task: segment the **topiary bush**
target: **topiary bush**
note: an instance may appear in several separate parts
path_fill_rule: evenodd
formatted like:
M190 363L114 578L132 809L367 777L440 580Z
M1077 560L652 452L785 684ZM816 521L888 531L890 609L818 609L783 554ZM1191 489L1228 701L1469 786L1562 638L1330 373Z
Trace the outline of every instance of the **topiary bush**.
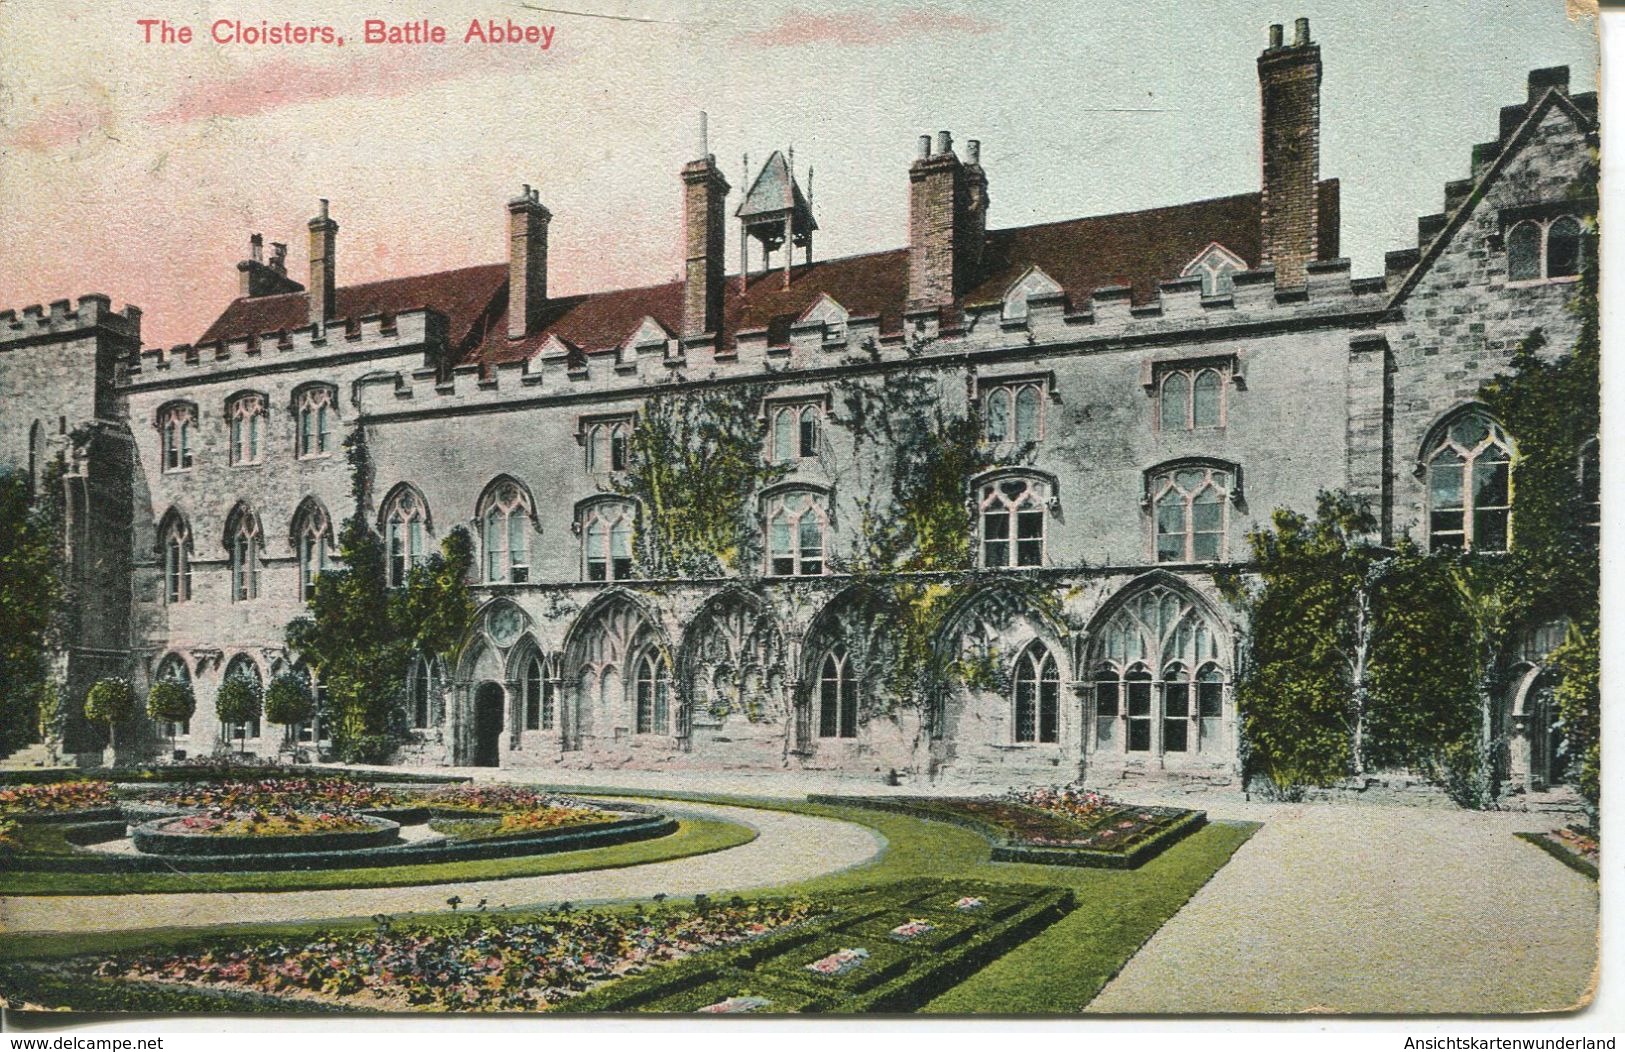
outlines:
M83 708L85 718L91 722L107 726L111 736L116 725L132 716L135 707L133 691L129 682L123 678L107 677L97 681L87 692Z
M223 727L233 724L243 726L246 733L246 724L260 718L263 702L262 693L258 683L246 679L230 678L222 683L217 694L216 713ZM240 735L240 748L243 739Z
M195 694L190 684L167 680L161 680L152 684L147 697L147 716L157 722L173 725L188 722L196 712ZM172 751L174 745L172 732L171 737Z
M272 681L265 695L264 708L266 720L287 729L285 736L291 739L293 727L310 719L315 712L315 702L304 679L293 673L283 673Z

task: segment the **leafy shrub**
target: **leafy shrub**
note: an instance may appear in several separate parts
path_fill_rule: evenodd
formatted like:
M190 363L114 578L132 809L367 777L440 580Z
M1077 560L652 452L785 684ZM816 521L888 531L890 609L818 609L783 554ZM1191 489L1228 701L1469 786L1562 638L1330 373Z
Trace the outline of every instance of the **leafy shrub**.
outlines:
M84 702L84 716L90 721L111 726L128 718L134 711L134 696L129 681L122 678L109 677L98 680L88 691Z
M222 725L245 724L260 718L262 706L262 692L257 682L244 678L229 678L220 685L216 701L216 713Z
M290 727L310 719L315 709L314 700L303 678L292 673L284 673L273 680L265 695L265 718L273 724Z
M190 720L197 710L195 694L190 684L166 680L153 683L147 697L147 715L157 722L182 723Z
M387 764L392 760L400 742L393 734L369 734L355 736L344 740L337 745L340 758L344 763L377 764Z

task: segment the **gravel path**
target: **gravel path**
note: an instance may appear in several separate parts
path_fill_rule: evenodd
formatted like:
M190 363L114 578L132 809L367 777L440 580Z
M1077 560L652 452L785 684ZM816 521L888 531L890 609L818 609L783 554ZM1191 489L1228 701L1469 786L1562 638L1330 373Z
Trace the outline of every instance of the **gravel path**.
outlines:
M153 894L114 896L17 896L0 898L0 932L74 932L318 919L446 910L446 900L454 894L470 905L485 897L494 906L646 898L661 892L675 896L730 893L745 889L808 879L866 862L881 853L885 840L871 829L851 823L790 813L650 800L672 815L733 821L754 828L759 835L751 843L709 854L616 869L417 887L276 892Z
M1598 953L1598 886L1511 833L1553 827L1552 816L1485 814L1436 809L1320 806L1272 806L1257 815L1267 823L1141 950L1091 1004L1087 1011L1118 1013L1506 1013L1562 1010L1587 1000Z

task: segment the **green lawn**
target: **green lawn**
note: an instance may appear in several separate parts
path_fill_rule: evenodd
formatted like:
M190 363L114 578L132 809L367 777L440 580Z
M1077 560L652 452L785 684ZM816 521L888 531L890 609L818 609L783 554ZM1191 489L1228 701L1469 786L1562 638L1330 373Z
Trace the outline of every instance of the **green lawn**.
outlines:
M929 1012L1023 1014L1070 1013L1082 1009L1153 933L1201 887L1259 827L1249 823L1211 823L1134 871L991 862L989 841L975 831L948 823L852 806L663 792L665 798L810 814L860 823L881 833L887 844L879 856L867 863L815 879L751 892L747 898L805 895L866 889L918 878L1062 887L1073 890L1078 908L917 1010ZM0 944L0 960L21 960L200 944L221 939L269 935L298 936L371 924L362 917L352 921L113 933L105 935L13 935ZM741 826L685 820L683 831L671 838L559 856L466 865L550 864L559 868L523 872L556 872L605 866L604 856L614 856L620 866L648 860L628 857L685 836L716 838L708 850L719 850ZM300 876L333 879L331 886L354 883L355 871ZM535 909L508 910L516 916L532 916ZM462 867L454 879L472 879ZM198 878L188 878L190 891L198 888ZM624 796L649 797L655 794L627 792ZM420 882L420 876L390 883Z
M655 839L546 855L386 867L300 871L221 873L68 873L20 870L0 870L0 895L31 895L241 892L410 886L543 875L595 869L611 869L709 853L742 845L756 838L754 831L740 824L703 819L683 819L675 833Z

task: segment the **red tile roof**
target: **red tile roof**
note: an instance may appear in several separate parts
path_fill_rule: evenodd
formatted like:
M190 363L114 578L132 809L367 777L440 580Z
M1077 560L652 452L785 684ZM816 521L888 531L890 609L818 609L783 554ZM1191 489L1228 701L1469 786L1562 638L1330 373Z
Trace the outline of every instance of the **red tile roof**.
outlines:
M376 314L393 315L414 309L431 308L447 316L449 340L455 349L476 346L493 324L501 329L506 308L507 263L498 263L337 288L334 318L355 319ZM299 328L309 324L308 295L303 292L234 300L199 339L198 344Z
M1143 211L1079 219L988 232L982 277L962 299L967 305L997 301L1030 266L1037 265L1063 286L1073 303L1081 303L1098 287L1129 285L1136 303L1154 299L1159 281L1171 280L1210 243L1217 241L1255 267L1260 260L1260 194L1251 193ZM619 346L650 316L674 333L681 331L682 290L679 282L566 297L551 301L536 332L518 341L506 336L507 265L494 264L338 289L336 315L341 318L430 307L448 315L455 360L484 365L527 359L553 335L586 352ZM896 249L793 267L790 288L784 288L782 271L753 275L743 292L736 274L725 285L723 346L731 345L736 332L767 328L772 339L782 339L790 324L827 292L854 317L880 316L882 331L899 331L907 296L907 249ZM201 338L200 342L300 327L308 322L305 293L235 300ZM1339 186L1335 179L1320 184L1319 258L1335 258L1339 250Z

